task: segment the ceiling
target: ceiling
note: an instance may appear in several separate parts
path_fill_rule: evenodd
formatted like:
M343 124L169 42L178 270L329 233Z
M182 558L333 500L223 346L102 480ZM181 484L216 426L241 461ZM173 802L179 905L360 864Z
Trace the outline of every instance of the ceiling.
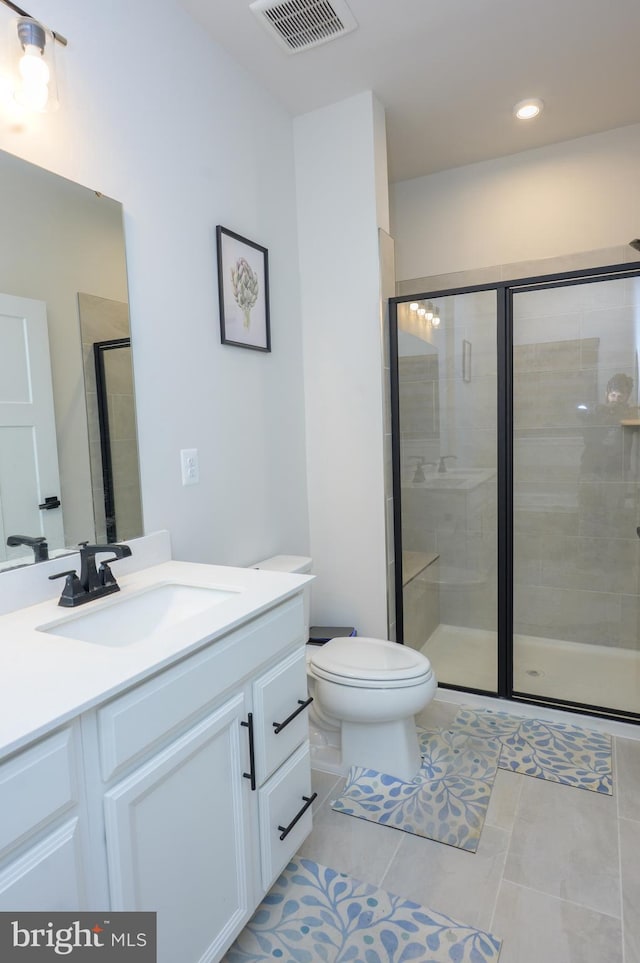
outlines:
M516 0L346 0L358 24L357 29L325 44L291 55L281 48L249 10L250 0L177 0L188 13L294 115L322 107L370 88L386 108L390 180L398 181L640 122L640 0ZM546 104L543 113L532 122L515 121L511 107L524 97L538 97Z

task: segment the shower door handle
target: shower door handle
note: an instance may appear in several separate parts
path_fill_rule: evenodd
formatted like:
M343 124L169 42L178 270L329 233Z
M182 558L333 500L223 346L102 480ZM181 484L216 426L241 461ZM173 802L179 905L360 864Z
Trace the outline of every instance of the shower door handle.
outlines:
M636 530L636 532L639 538L640 538L640 527L637 527Z

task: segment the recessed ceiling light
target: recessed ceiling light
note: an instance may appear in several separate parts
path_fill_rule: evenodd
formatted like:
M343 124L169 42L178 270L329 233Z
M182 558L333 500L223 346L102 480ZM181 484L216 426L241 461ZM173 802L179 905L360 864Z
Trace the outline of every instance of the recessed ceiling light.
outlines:
M516 104L513 109L516 117L521 120L532 119L540 114L543 107L542 101L536 98L531 98L521 101Z

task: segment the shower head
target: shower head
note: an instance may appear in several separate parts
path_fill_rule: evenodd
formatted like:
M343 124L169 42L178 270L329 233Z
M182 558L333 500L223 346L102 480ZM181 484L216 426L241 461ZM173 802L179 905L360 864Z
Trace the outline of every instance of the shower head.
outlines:
M635 249L635 250L640 251L640 238L636 238L629 242L629 246L630 246Z

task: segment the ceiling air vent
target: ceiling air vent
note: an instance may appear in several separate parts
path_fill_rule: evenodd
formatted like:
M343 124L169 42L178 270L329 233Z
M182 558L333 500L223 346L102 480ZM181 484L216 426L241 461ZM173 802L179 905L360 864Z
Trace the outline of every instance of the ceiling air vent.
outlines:
M296 53L335 39L355 29L358 25L344 0L255 0L249 6L254 14L279 44L290 53Z

